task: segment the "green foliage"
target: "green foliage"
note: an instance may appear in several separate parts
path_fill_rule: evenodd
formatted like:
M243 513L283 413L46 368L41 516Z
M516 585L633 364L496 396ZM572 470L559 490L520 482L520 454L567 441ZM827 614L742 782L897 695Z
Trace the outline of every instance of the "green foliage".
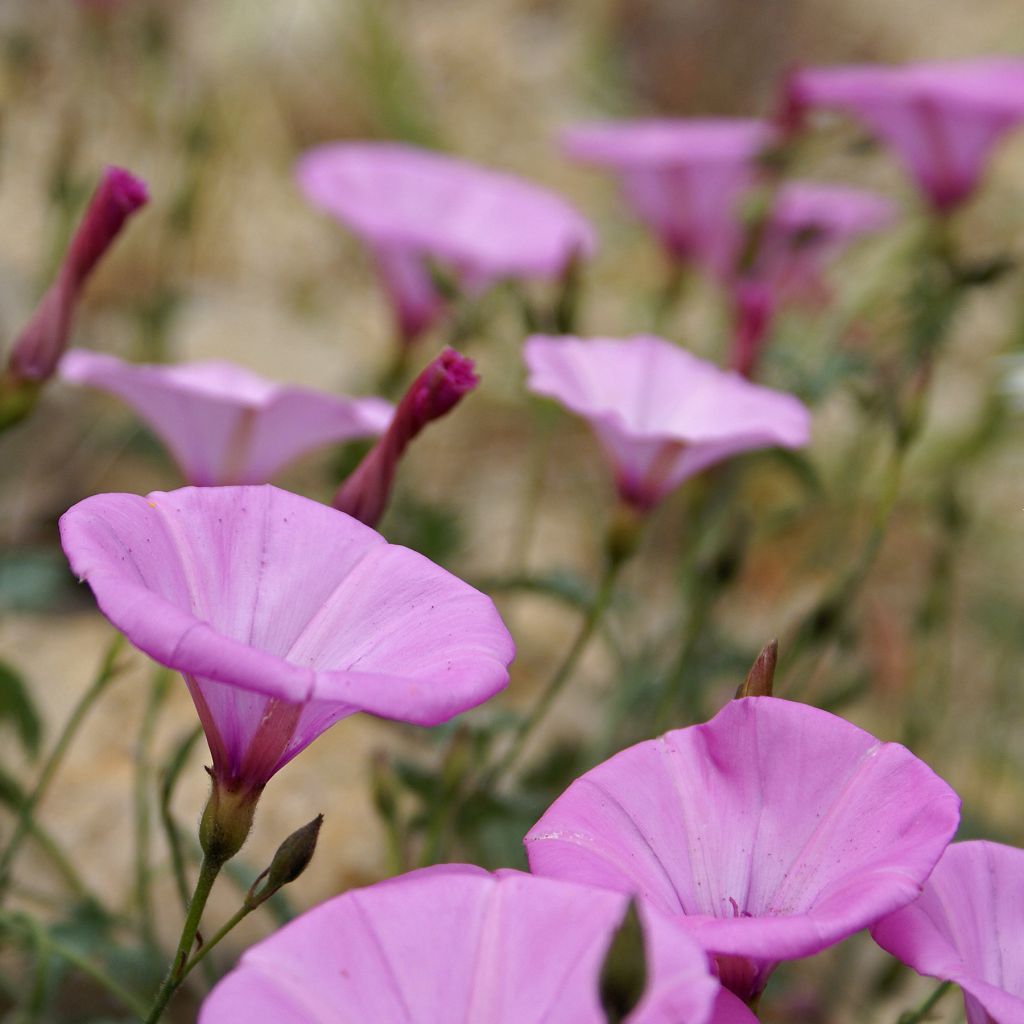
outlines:
M7 663L0 661L0 723L6 722L12 726L22 746L28 754L34 757L38 752L42 734L42 722L32 700L29 688L20 673Z

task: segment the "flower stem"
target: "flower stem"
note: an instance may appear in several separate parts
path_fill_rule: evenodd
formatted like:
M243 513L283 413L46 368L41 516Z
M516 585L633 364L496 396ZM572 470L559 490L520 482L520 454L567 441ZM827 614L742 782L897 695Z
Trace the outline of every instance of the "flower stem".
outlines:
M937 987L923 1003L914 1010L903 1013L898 1019L897 1024L919 1024L927 1019L931 1011L953 986L952 981L945 981Z
M21 806L16 824L9 841L0 858L0 898L6 889L15 857L24 839L31 831L30 825L35 811L47 792L71 744L88 713L118 672L116 661L123 644L123 637L118 633L107 648L98 671L92 682L77 704L44 765L36 785Z
M182 972L182 978L187 976L241 921L251 913L256 907L244 903L227 922L195 952L187 962Z
M205 855L201 864L198 879L190 902L188 911L177 949L163 982L145 1019L145 1024L153 1024L158 1021L171 998L185 976L186 968L199 928L203 912L216 879L223 865L223 861Z

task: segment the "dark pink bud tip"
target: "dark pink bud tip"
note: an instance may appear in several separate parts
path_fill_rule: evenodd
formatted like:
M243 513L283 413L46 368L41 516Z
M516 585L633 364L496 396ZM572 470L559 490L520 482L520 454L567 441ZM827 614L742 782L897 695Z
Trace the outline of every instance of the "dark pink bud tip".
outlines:
M105 186L110 189L109 194L111 202L119 206L125 215L130 214L148 202L150 197L146 184L126 170L115 166L111 166L106 169L101 187Z
M410 397L417 420L424 424L445 414L467 393L477 386L479 378L474 369L474 361L447 347L419 376L410 390Z

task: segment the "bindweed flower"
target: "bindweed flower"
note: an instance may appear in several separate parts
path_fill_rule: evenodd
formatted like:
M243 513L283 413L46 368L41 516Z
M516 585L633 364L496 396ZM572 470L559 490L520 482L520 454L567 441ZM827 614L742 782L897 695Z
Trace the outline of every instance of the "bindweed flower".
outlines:
M1024 60L992 58L946 63L925 63L898 67L876 66L843 66L806 69L796 73L789 79L786 101L788 117L798 119L807 108L818 107L840 110L854 116L896 153L935 211L948 212L965 202L977 188L993 149L1003 136L1024 119Z
M172 365L136 365L105 355L75 349L62 359L58 372L64 380L101 389L126 401L163 442L179 466L187 482L199 486L265 483L294 458L325 444L378 435L385 430L394 412L390 404L378 398L342 398L304 388L284 386L267 380L242 367L224 362L201 362Z
M873 937L883 948L921 974L955 982L963 989L968 1024L1017 1024L1024 1019L1024 850L985 841L955 843L945 851L918 900L881 921L872 930Z
M44 296L31 319L18 337L10 354L8 371L16 380L40 382L51 377L66 346L74 311L84 284L129 217L149 200L145 184L121 168L109 167L105 172L69 245L54 282Z
M614 932L627 910L628 899L619 894L505 869L492 874L471 865L439 865L343 894L309 911L245 952L238 967L215 987L200 1011L199 1024L246 1024L256 1018L284 1024L312 1024L323 1021L496 1024L605 1024L598 996L598 974ZM625 1020L635 1024L755 1024L753 1014L717 986L702 950L670 919L650 907L640 907L648 967L648 986L639 1004Z
M545 813L524 840L533 872L637 894L686 924L700 943L715 956L722 983L746 1001L757 997L778 961L814 954L914 900L957 827L959 800L951 789L903 746L882 742L841 719L811 707L770 697L731 700L713 720L628 748L579 778Z
M785 304L822 301L829 293L823 277L826 266L857 238L882 230L896 219L896 208L889 200L873 192L836 185L799 181L781 185L758 236L748 267L739 268L730 282L737 323L732 356L732 367L745 376L750 376L776 313Z
M752 119L706 119L644 120L577 125L564 134L565 152L578 160L606 167L618 174L626 203L654 234L672 259L687 264L696 264L720 276L731 269L744 234L739 211L744 196L758 180L759 158L773 142L776 134L769 123Z
M452 277L459 288L474 294L504 279L558 280L577 259L594 250L594 234L588 223L561 197L529 182L461 160L404 144L380 142L327 143L304 154L297 165L297 181L308 200L337 219L368 245L393 305L402 341L410 344L432 325L445 308L445 300L432 277L433 266Z
M749 383L737 374L723 371L658 337L641 336L625 339L533 336L527 341L524 354L529 372L528 388L538 394L553 398L589 421L613 466L620 498L635 508L645 512L687 478L724 459L745 451L772 446L797 447L808 443L810 414L795 397Z
M490 599L411 550L387 543L379 534L333 509L270 486L180 489L169 493L96 495L77 504L60 519L62 543L74 572L89 584L102 612L138 648L184 676L206 734L213 761L214 798L253 803L270 777L335 722L358 711L421 725L435 725L490 698L506 685L514 645Z
M480 381L473 370L473 361L447 347L417 376L401 400L385 433L338 489L332 503L338 509L370 526L375 526L385 510L399 459L409 444L427 424L445 415Z

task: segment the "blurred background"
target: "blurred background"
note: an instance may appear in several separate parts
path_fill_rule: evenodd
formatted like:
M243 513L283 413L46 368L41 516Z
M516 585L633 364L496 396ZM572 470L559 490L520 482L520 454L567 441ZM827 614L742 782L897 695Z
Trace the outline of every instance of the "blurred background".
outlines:
M520 174L561 192L597 225L602 247L585 274L580 333L623 335L649 329L649 302L665 272L655 245L622 207L612 181L559 155L558 131L575 120L649 115L772 114L781 77L795 65L1024 54L1020 0L486 0L178 0L0 1L0 348L31 314L102 167L118 163L146 180L153 199L96 274L75 325L74 343L138 360L231 359L276 380L366 394L391 354L391 317L360 244L303 200L292 179L294 161L305 148L330 139L402 138ZM1007 256L1018 265L964 302L937 370L923 436L912 450L887 538L844 626L798 661L781 656L777 693L832 708L885 738L909 742L964 798L964 835L1024 845L1024 701L1024 425L1009 386L1013 353L1024 353L1024 131L1001 147L982 194L956 219L956 242L969 257ZM835 351L883 346L900 322L917 201L899 167L850 123L835 121L806 147L801 173L883 190L903 204L905 224L854 249L832 272L833 304L783 321L764 364L763 382L796 392L814 407L814 440L805 463L748 456L718 546L706 551L694 531L705 482L690 483L658 509L641 551L627 569L606 632L531 748L536 768L511 811L477 819L451 840L450 857L520 865L519 836L571 776L644 733L645 687L672 663L689 628L694 720L710 715L734 689L764 641L789 632L857 550L876 504L884 430L844 377ZM501 708L523 707L570 643L597 569L612 492L609 473L584 425L525 398L517 310L498 296L466 348L483 375L482 387L411 449L383 532L494 593L520 649L507 695L466 718L484 733ZM57 542L56 520L71 504L95 492L178 487L177 470L127 409L106 397L54 385L32 418L0 439L0 658L20 671L39 710L44 748L91 677L112 632L70 576ZM369 781L375 763L410 806L433 786L451 729L437 737L357 715L330 731L272 781L243 861L263 865L283 835L322 810L327 815L316 860L289 897L297 910L394 870ZM123 901L131 861L129 800L151 666L139 654L86 727L43 811L99 892ZM893 970L866 938L782 972L764 1000L764 1019L808 1024L892 1019L928 986ZM727 330L719 298L698 289L675 313L664 334L709 358L721 359ZM184 686L171 687L151 746L153 764L161 764L195 720ZM713 605L696 625L680 587L680 559L725 575ZM335 452L301 461L277 482L326 501L337 481ZM174 798L175 814L191 828L208 786L197 747ZM154 837L159 930L168 942L181 922L159 837ZM27 781L34 766L0 717L4 770ZM275 925L271 915L255 914L231 942L236 950ZM24 900L48 888L47 866L27 865ZM238 903L230 888L212 901L216 918ZM442 345L441 332L416 351L422 363ZM743 549L737 570L714 559Z

